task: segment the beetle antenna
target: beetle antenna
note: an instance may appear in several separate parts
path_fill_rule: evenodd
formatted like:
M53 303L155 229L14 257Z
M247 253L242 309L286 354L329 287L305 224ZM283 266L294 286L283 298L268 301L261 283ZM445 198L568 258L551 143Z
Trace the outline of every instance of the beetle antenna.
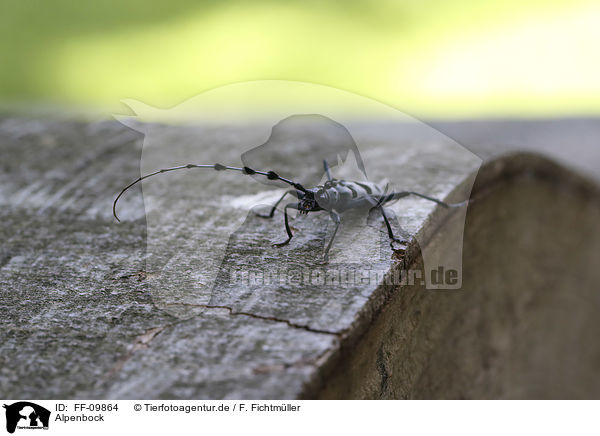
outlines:
M280 180L294 187L295 189L306 193L307 191L302 185L280 176L273 171L258 171L246 166L240 168L236 167L227 166L217 163L213 164L207 164L203 165L189 164L168 168L161 169L152 173L150 173L140 177L122 189L116 198L113 204L113 214L117 221L120 221L116 213L116 205L121 196L130 188L139 182L147 178L163 173L179 170L197 168L211 168L217 171L230 170L239 171L245 174L250 175L258 174L265 176L270 180Z

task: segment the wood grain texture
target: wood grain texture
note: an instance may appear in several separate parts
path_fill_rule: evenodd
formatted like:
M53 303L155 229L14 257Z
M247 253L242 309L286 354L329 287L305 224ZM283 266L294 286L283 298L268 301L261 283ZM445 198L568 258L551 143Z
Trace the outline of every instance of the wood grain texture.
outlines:
M457 312L473 310L474 303L458 303L466 291L449 291L452 295L396 289L373 282L359 286L232 286L220 274L207 299L196 292L193 272L208 268L207 256L194 256L195 250L222 250L223 265L236 268L273 267L293 259L299 270L311 265L330 228L326 216L311 216L294 224L298 235L289 251L277 251L269 245L284 236L280 214L273 222L253 219L243 203L261 196L266 187L233 177L221 184L212 173L187 175L150 185L134 188L120 208L122 223L115 223L111 213L112 202L119 189L156 161L140 159L145 136L114 121L86 122L0 117L0 219L0 391L7 398L187 398L408 397L511 396L511 391L475 387L465 391L459 382L439 382L453 376L435 365L456 364L458 346L449 350L444 324L456 322ZM445 156L434 174L429 159L443 157L445 141L428 143L430 153L409 161L406 154L396 156L382 126L365 124L363 131L378 146L363 152L377 180L402 163L410 162L404 176L414 190L432 192L444 199L461 185L465 174L453 171L452 155ZM477 257L466 257L475 271L484 264L490 267L468 276L471 284L496 279L492 264L504 255L502 243L514 231L525 259L537 259L553 246L542 231L557 224L535 227L541 216L520 216L499 226L498 235L478 233L474 230L493 232L496 202L472 212L473 230L469 241L499 240L476 248ZM231 135L258 144L263 136L251 126L236 127L225 134L217 128L146 126L155 130L154 140L185 145L206 137L214 144L204 150L206 157L229 164L240 154L225 148ZM578 217L586 223L578 228L561 227L560 259L576 259L583 277L578 289L590 289L596 277L586 260L597 260L589 250L597 240L597 231L586 221L596 214L594 187L584 194L594 199ZM566 180L565 194L555 202L559 223L574 223L572 215L559 213L584 207L571 198L569 187L581 185L577 176L557 168L519 194L521 188L507 188L499 194L504 209L517 196L516 210L526 214L528 197L543 191L551 180ZM387 271L399 265L391 251L384 251L383 223L377 221L365 228L373 243L338 244L336 256L361 256L368 268ZM391 207L400 226L411 234L428 234L427 239L435 237L435 209L411 200ZM489 186L546 168L543 159L517 157L510 165L490 166L479 178ZM492 313L480 316L478 330L457 330L476 337L478 350L488 350L506 326L485 327L495 308L510 311L516 300L507 297L509 302L490 300L483 306ZM473 362L462 377L478 374L491 384L496 375L482 375L480 362ZM554 257L527 270L534 273L558 266ZM530 388L513 396L545 396L549 391ZM526 245L529 225L537 228L536 245ZM418 263L418 244L408 255ZM397 304L394 295L415 295ZM572 318L589 315L577 306ZM586 252L570 241L586 241ZM580 359L596 359L595 348ZM385 316L402 319L401 324L385 320ZM557 390L552 396L569 395L567 390ZM417 309L425 298L430 309ZM577 363L565 362L567 368L574 371ZM504 368L504 380L513 373ZM215 238L206 243L207 231ZM531 343L545 339L535 336Z

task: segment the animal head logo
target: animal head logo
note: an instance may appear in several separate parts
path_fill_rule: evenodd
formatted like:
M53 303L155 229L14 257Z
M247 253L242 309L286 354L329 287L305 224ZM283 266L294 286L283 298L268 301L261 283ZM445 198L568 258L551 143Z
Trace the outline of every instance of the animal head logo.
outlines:
M6 428L9 433L14 433L17 428L37 429L42 428L47 429L49 426L49 421L51 412L45 408L32 402L21 401L23 402L17 402L10 405L4 405L6 417Z

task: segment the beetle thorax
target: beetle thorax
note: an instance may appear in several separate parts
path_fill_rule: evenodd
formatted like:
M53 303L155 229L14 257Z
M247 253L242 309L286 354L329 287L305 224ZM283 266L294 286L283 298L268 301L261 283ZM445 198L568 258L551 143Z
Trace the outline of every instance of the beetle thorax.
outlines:
M368 181L360 182L356 182L333 179L321 186L315 187L316 191L313 195L317 203L322 209L342 211L350 208L369 207L374 205L376 201L383 193L384 189L377 184Z

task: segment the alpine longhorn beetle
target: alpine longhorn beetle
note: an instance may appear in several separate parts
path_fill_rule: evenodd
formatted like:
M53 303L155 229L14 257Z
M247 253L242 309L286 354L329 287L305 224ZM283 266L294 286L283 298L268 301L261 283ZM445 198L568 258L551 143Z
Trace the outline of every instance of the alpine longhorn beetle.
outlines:
M297 209L301 215L311 212L327 211L336 226L324 252L324 261L328 262L328 253L335 237L341 221L340 215L345 211L351 209L369 208L379 210L384 220L392 248L394 242L404 243L408 242L395 237L388 218L383 207L385 203L412 195L434 202L446 208L462 206L465 202L450 204L423 194L411 191L404 191L387 193L387 188L375 183L367 181L348 181L332 178L326 159L323 162L327 180L323 185L307 188L296 182L280 176L274 171L259 171L246 166L240 168L222 165L218 163L212 164L188 164L159 170L140 177L122 189L114 201L113 206L113 215L119 221L116 211L116 205L121 196L130 188L144 179L163 173L179 170L197 168L211 168L217 171L229 170L238 171L248 175L260 175L265 176L270 180L279 180L293 187L282 195L272 207L269 214L256 214L262 218L272 218L278 206L289 193L297 196L299 202L292 202L284 205L284 223L288 238L284 241L273 245L279 247L287 245L292 238L293 234L289 225L288 209Z

